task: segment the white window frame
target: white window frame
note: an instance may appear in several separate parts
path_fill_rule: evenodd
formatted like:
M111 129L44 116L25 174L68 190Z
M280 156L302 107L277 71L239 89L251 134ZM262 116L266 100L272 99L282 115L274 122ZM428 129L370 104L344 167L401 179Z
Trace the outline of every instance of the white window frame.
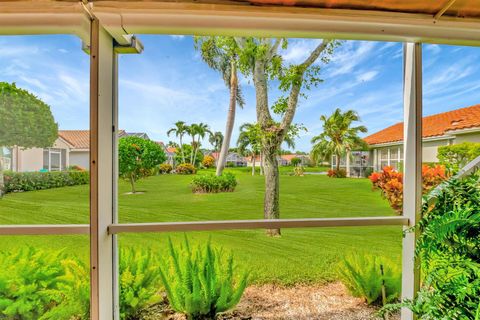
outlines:
M48 171L62 171L62 153L61 149L55 148L48 148L44 149L44 153L46 150L48 154ZM59 157L59 169L57 170L52 170L52 154L58 155ZM43 166L45 169L45 164ZM61 151L57 151L57 149L59 150Z
M382 225L402 225L408 228L416 224L420 215L421 193L421 96L421 42L480 45L480 25L479 21L449 18L433 24L430 16L387 13L354 12L346 10L322 10L298 8L283 8L273 12L268 8L240 6L218 6L177 3L173 4L151 3L136 6L134 11L129 11L129 3L112 1L117 9L102 8L101 2L93 8L77 3L45 2L41 12L36 10L34 1L32 12L26 12L25 6L19 6L15 3L0 3L0 19L0 33L21 34L74 33L84 40L91 56L90 109L91 152L90 161L91 177L90 188L91 196L89 225L30 225L0 226L0 235L89 234L91 247L91 319L96 320L118 319L115 285L116 269L116 246L115 235L120 232L159 232L205 230L224 230L250 228L283 228ZM382 217L339 219L310 219L188 222L139 224L118 224L116 210L116 168L117 74L114 40L121 46L127 45L132 38L124 37L124 30L134 33L193 33L201 28L211 33L224 33L233 32L246 35L265 35L266 31L270 36L325 37L365 40L381 40L407 42L404 49L404 119L405 127L404 178L404 215L399 217ZM407 233L403 241L402 260L402 297L413 299L419 284L418 263L414 257L414 248L418 233ZM405 308L401 314L402 320L414 319L413 313ZM116 10L124 6L124 10Z

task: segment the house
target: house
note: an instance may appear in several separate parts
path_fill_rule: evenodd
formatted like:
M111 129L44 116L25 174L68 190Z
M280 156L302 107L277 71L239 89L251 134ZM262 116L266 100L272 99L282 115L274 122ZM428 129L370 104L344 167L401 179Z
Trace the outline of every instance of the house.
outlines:
M480 104L424 117L422 131L422 161L430 163L438 162L438 147L466 142L480 142ZM391 166L397 169L401 169L403 158L403 121L373 134L364 139L371 148L372 165L375 171L387 166Z
M281 163L279 160L279 164L282 165L291 165L291 163L292 159L297 158L301 160L300 165L305 166L309 164L310 163L310 159L309 155L289 154L285 154L287 155L281 155L280 157L281 159Z
M167 147L165 148L164 149L165 153L167 157L167 161L166 162L171 165L174 166L176 165L176 161L175 160L177 148L173 147Z
M76 165L82 168L89 168L89 130L59 130L58 137L51 148L34 148L24 149L17 146L10 148L6 148L10 152L6 153L8 160L9 166L5 166L6 169L18 172L39 171L59 171L67 169L70 165Z
M422 136L422 161L426 163L433 163L437 162L438 147L466 142L480 142L480 104L472 106L423 117ZM362 151L359 153L352 153L350 160L350 172L354 174L354 167L358 162L358 156L363 157L365 166L377 171L381 170L384 166L390 166L397 170L402 170L404 156L403 151L403 122L400 122L368 136L364 139L369 146L369 151ZM344 157L341 161L341 167L346 168L346 160ZM335 157L332 158L332 168L334 167L335 161Z
M247 159L238 153L236 152L229 152L226 159L226 166L229 167L243 167L247 166ZM217 162L219 157L219 152L212 152L208 154L211 155L215 160L215 162Z
M60 171L65 170L71 166L77 166L84 169L89 169L89 148L90 134L89 130L58 130L58 137L51 148L34 148L24 149L18 146L11 148L4 148L4 166L5 170L11 170L17 172L44 171ZM148 135L144 133L128 133L122 130L119 133L119 137L130 136L136 136L148 139Z

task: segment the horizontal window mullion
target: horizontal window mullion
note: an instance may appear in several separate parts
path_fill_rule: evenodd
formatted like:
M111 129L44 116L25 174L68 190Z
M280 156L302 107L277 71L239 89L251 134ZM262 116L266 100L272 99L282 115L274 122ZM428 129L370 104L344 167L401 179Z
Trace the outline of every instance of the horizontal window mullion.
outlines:
M300 219L257 220L233 220L211 221L170 222L152 223L134 223L114 224L110 225L108 229L110 234L127 233L154 232L174 232L197 231L227 230L242 229L261 229L282 228L343 227L380 226L397 225L406 226L409 222L407 218L400 216L392 217L368 217L346 218L322 218Z
M50 224L48 225L0 225L0 236L5 235L57 235L80 234L89 234L90 226L87 224Z

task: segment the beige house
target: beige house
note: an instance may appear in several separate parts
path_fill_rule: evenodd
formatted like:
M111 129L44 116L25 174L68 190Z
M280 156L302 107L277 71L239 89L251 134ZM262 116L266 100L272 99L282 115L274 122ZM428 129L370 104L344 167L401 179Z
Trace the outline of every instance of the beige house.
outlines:
M473 106L428 116L423 118L422 137L422 161L429 163L439 162L437 156L439 147L466 142L480 142L480 105ZM403 151L403 121L373 134L364 139L371 148L371 164L376 171L386 166L390 166L400 170L404 158Z
M459 109L424 117L422 131L422 161L425 163L433 163L438 162L438 147L466 142L480 142L480 104L469 107ZM404 157L403 150L403 121L384 129L364 138L370 147L370 151L353 151L348 162L348 166L347 175L353 177L359 177L363 176L372 170L378 171L386 166L390 166L397 170L402 170ZM340 163L340 168L347 169L347 164L346 157L342 157ZM335 168L336 159L334 155L332 158L331 168Z
M58 137L51 148L36 148L24 149L20 147L4 148L4 169L18 172L43 171L59 171L64 170L70 166L75 165L85 169L89 167L89 130L59 130Z

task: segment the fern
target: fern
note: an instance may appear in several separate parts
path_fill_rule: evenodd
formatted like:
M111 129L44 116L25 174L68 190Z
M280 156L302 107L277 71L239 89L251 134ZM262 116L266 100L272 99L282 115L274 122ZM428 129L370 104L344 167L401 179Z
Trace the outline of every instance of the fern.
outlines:
M480 288L480 176L477 172L463 179L453 179L448 181L431 195L424 197L423 216L417 227L420 229L420 236L416 248L416 255L420 258L423 275L423 281L421 289L416 299L412 301L405 301L395 306L388 306L389 309L402 306L410 308L421 320L480 320L480 308L479 304Z
M159 269L159 273L172 309L187 315L188 319L213 319L217 314L233 308L240 300L247 285L248 273L244 272L238 277L235 276L236 270L233 257L230 253L226 259L222 250L213 248L210 241L203 247L192 249L186 236L184 242L178 249L173 244L170 238L168 242L169 256Z
M399 298L401 278L401 274L399 269L395 264L388 260L370 255L355 254L346 257L339 266L338 271L341 279L353 296L363 298L369 304L379 303L382 299L382 284L385 286L387 303L393 301Z
M157 270L160 262L155 257L150 250L142 249L131 249L122 249L119 256L120 288L120 315L121 319L134 319L142 309L149 305L159 301L160 297L158 293L158 287L160 283L160 276Z

